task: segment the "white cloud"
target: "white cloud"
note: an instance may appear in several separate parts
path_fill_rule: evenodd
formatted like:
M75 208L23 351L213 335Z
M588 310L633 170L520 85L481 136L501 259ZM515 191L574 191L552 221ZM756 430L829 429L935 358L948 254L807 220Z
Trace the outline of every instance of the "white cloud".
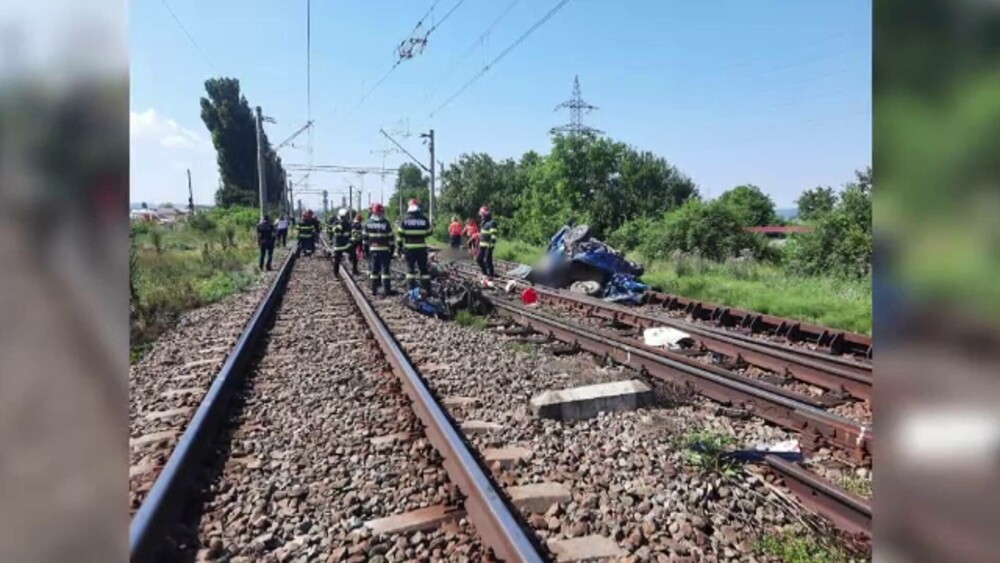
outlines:
M169 149L196 150L209 150L213 148L210 142L197 133L181 126L175 120L159 115L155 109L149 109L140 113L130 111L130 133L132 141L154 141Z
M195 202L199 204L212 203L218 184L218 173L215 150L207 136L185 127L173 119L151 108L140 112L130 111L130 189L130 199L134 202L146 201L152 204L166 202L185 204L188 196L186 171L190 169Z

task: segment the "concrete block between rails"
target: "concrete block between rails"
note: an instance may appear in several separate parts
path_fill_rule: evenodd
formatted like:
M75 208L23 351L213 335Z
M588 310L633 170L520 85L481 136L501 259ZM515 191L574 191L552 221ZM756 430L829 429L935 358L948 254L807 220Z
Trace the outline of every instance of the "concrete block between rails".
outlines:
M512 502L516 507L526 509L534 513L543 514L554 504L571 502L571 492L564 484L552 482L544 482L507 488L507 492Z
M464 510L454 507L443 505L436 505L366 522L364 526L370 529L374 535L405 533L420 531L436 528L449 521L461 518L465 516Z
M561 562L592 561L601 561L610 560L615 561L625 556L626 552L619 547L617 543L608 537L595 535L569 539L549 540L548 545L549 549L556 555L556 561Z
M532 398L530 402L533 411L538 417L560 420L578 420L595 417L599 412L609 412L631 410L651 405L654 399L652 389L642 382L635 379L552 391L546 391Z

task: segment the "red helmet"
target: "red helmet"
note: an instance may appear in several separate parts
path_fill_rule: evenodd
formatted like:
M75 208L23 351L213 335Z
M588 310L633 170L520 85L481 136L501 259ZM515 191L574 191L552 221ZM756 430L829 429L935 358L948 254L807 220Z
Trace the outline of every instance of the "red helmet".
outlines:
M483 205L479 210L479 214L480 216L489 215L491 212L488 206L487 205Z
M384 208L382 204L380 203L376 203L372 204L371 209L372 213L378 215L382 214L384 212Z

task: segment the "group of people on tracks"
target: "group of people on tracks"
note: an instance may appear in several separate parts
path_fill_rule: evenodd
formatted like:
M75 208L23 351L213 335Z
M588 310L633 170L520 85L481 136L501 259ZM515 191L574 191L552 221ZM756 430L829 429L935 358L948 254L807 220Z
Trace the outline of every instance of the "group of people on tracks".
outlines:
M428 247L426 239L432 234L432 225L416 199L410 199L405 214L394 227L386 218L384 206L380 203L373 203L366 221L360 212L352 218L348 209L342 208L327 220L326 231L333 250L335 268L339 269L345 254L350 262L352 275L359 275L358 264L361 259L369 258L369 276L372 294L377 295L380 287L385 295L392 295L390 266L393 255L400 251L407 265L406 278L410 289L418 287L429 294L431 286L431 278L428 265ZM286 247L288 230L295 226L299 255L312 256L324 228L311 209L305 211L298 223L283 214L275 223L265 214L257 229L257 238L260 251L259 270L271 270L273 251L277 242ZM459 248L463 235L468 238L467 246L474 255L484 276L494 277L493 252L497 238L497 226L487 205L483 205L479 211L479 223L471 219L463 226L456 215L449 226L452 248Z

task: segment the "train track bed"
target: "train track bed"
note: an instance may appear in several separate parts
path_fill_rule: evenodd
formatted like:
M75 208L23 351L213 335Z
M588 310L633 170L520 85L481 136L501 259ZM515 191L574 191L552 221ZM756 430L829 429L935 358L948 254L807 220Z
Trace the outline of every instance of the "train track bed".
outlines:
M129 379L130 490L129 494L130 514L134 513L145 497L212 381L277 275L277 270L264 273L259 282L248 290L228 297L215 304L183 313L176 326L161 335L147 354L130 368ZM274 263L280 266L287 256L287 251L278 249Z
M215 459L198 515L176 533L176 550L202 558L236 561L326 561L479 560L485 552L473 529L461 518L423 532L374 534L366 523L392 515L437 506L459 506L460 496L442 467L440 457L423 436L421 427L395 377L369 339L368 330L344 285L333 279L329 262L318 257L298 261L257 365L249 376L239 410L230 418L228 431L218 439Z
M736 374L748 377L768 385L776 386L789 391L830 405L827 410L832 413L871 426L873 418L870 402L861 400L840 394L835 394L818 386L810 384L795 378L793 374L788 375L761 368L744 362L734 362L731 357L720 355L707 350L697 353L692 349L690 357L705 365L720 367ZM582 325L630 339L642 343L643 333L641 328L618 323L612 323L602 318L586 315L578 311L560 309L552 312Z
M789 330L790 335L776 334L786 329L776 328L772 330L762 325L752 329L732 325L740 320L728 317L711 320L703 317L709 316L708 311L693 306L697 302L693 300L685 300L693 305L689 312L683 304L673 303L672 296L658 292L651 292L650 297L655 303L633 307L638 312L653 315L665 316L697 326L707 328L750 340L790 349L814 353L817 357L870 369L872 340L869 336L844 332L844 337L852 343L834 352L826 338L817 338L817 334L824 332L823 327L801 326L809 328L805 331ZM502 260L494 260L498 275L503 276L521 264ZM474 264L460 266L467 271L478 271ZM773 325L782 319L768 317ZM830 330L831 333L841 332ZM795 321L788 322L794 325Z
M396 299L377 298L372 302L428 383L456 420L462 423L466 437L486 459L503 458L490 465L496 479L507 490L541 483L559 501L534 507L519 505L522 515L538 536L549 542L597 536L611 541L629 562L679 557L694 560L769 560L758 548L758 539L792 530L823 541L836 535L829 526L794 501L776 482L775 476L750 466L728 464L715 454L714 446L729 448L775 443L794 437L791 433L753 418L733 417L724 409L692 393L655 382L656 403L636 410L601 414L585 421L559 421L535 416L530 405L531 398L545 391L641 377L633 371L619 366L602 366L589 354L555 355L557 345L525 343L525 338L506 336L499 327L476 327L443 322L413 312Z

